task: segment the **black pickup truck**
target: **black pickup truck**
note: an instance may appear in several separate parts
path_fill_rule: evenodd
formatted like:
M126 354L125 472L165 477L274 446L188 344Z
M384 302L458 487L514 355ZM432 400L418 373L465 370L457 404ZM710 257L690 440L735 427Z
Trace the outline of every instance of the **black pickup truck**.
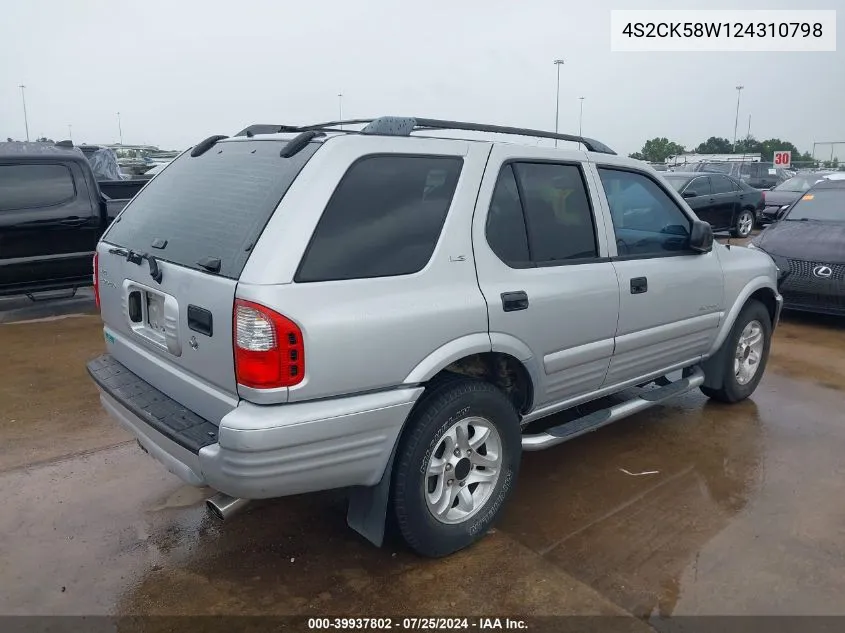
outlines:
M31 296L36 292L79 288L92 284L92 260L96 245L108 225L127 203L128 199L110 199L101 192L85 154L77 149L46 143L0 142L0 296L24 294Z

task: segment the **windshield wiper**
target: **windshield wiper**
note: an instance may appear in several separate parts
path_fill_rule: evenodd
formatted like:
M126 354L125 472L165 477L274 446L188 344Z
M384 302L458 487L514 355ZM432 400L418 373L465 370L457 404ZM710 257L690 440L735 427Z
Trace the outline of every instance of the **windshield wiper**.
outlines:
M110 248L108 252L112 254L120 255L125 257L127 261L139 265L145 258L148 262L150 275L156 283L160 284L163 277L163 274L156 259L153 255L146 253L137 253L131 250L127 250L120 248Z
M200 259L196 264L201 267L205 270L212 273L219 273L221 266L221 262L220 258L212 257L207 256Z

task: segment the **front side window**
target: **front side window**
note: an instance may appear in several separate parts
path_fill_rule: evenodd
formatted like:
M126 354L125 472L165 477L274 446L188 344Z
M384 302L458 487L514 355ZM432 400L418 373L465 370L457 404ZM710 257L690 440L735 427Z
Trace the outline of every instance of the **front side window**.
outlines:
M75 187L71 172L66 166L57 164L20 164L18 165L0 165L0 211L10 211L54 206L72 200L76 194Z
M443 227L460 176L463 160L458 157L391 155L366 157L350 167L332 196L318 223L295 278L296 282L309 282L393 276L411 274L422 270L431 258Z
M664 256L686 251L689 241L691 221L665 190L654 181L641 173L602 167L599 172L611 212L619 256Z
M711 194L711 177L699 177L692 180L686 190L694 192L697 197Z

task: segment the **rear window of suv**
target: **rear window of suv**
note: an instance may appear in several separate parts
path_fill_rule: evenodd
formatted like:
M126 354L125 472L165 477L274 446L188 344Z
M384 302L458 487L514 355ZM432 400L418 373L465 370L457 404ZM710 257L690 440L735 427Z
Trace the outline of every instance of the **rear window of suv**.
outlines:
M198 261L208 257L221 259L219 275L237 279L240 275L252 248L284 195L302 168L319 147L320 143L312 143L290 158L279 157L286 141L270 140L220 142L196 158L186 152L165 169L131 201L117 222L113 223L103 239L110 243L139 252L149 252L163 260L199 270ZM167 241L164 249L151 249L154 240Z
M460 157L396 155L367 156L351 166L333 194L317 226L295 277L295 282L312 282L405 275L420 271L430 260L438 240L459 179L463 162Z

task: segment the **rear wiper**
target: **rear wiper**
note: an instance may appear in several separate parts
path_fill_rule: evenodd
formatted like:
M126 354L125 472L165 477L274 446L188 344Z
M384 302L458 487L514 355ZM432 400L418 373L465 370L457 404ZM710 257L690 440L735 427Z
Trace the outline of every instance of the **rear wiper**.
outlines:
M196 264L209 272L215 273L219 273L221 266L221 262L220 258L212 257L202 257Z
M147 253L137 253L131 250L127 250L120 248L110 248L108 252L112 254L120 255L125 257L127 261L139 265L145 258L149 264L149 271L151 276L155 282L160 284L163 277L163 274L154 256Z

